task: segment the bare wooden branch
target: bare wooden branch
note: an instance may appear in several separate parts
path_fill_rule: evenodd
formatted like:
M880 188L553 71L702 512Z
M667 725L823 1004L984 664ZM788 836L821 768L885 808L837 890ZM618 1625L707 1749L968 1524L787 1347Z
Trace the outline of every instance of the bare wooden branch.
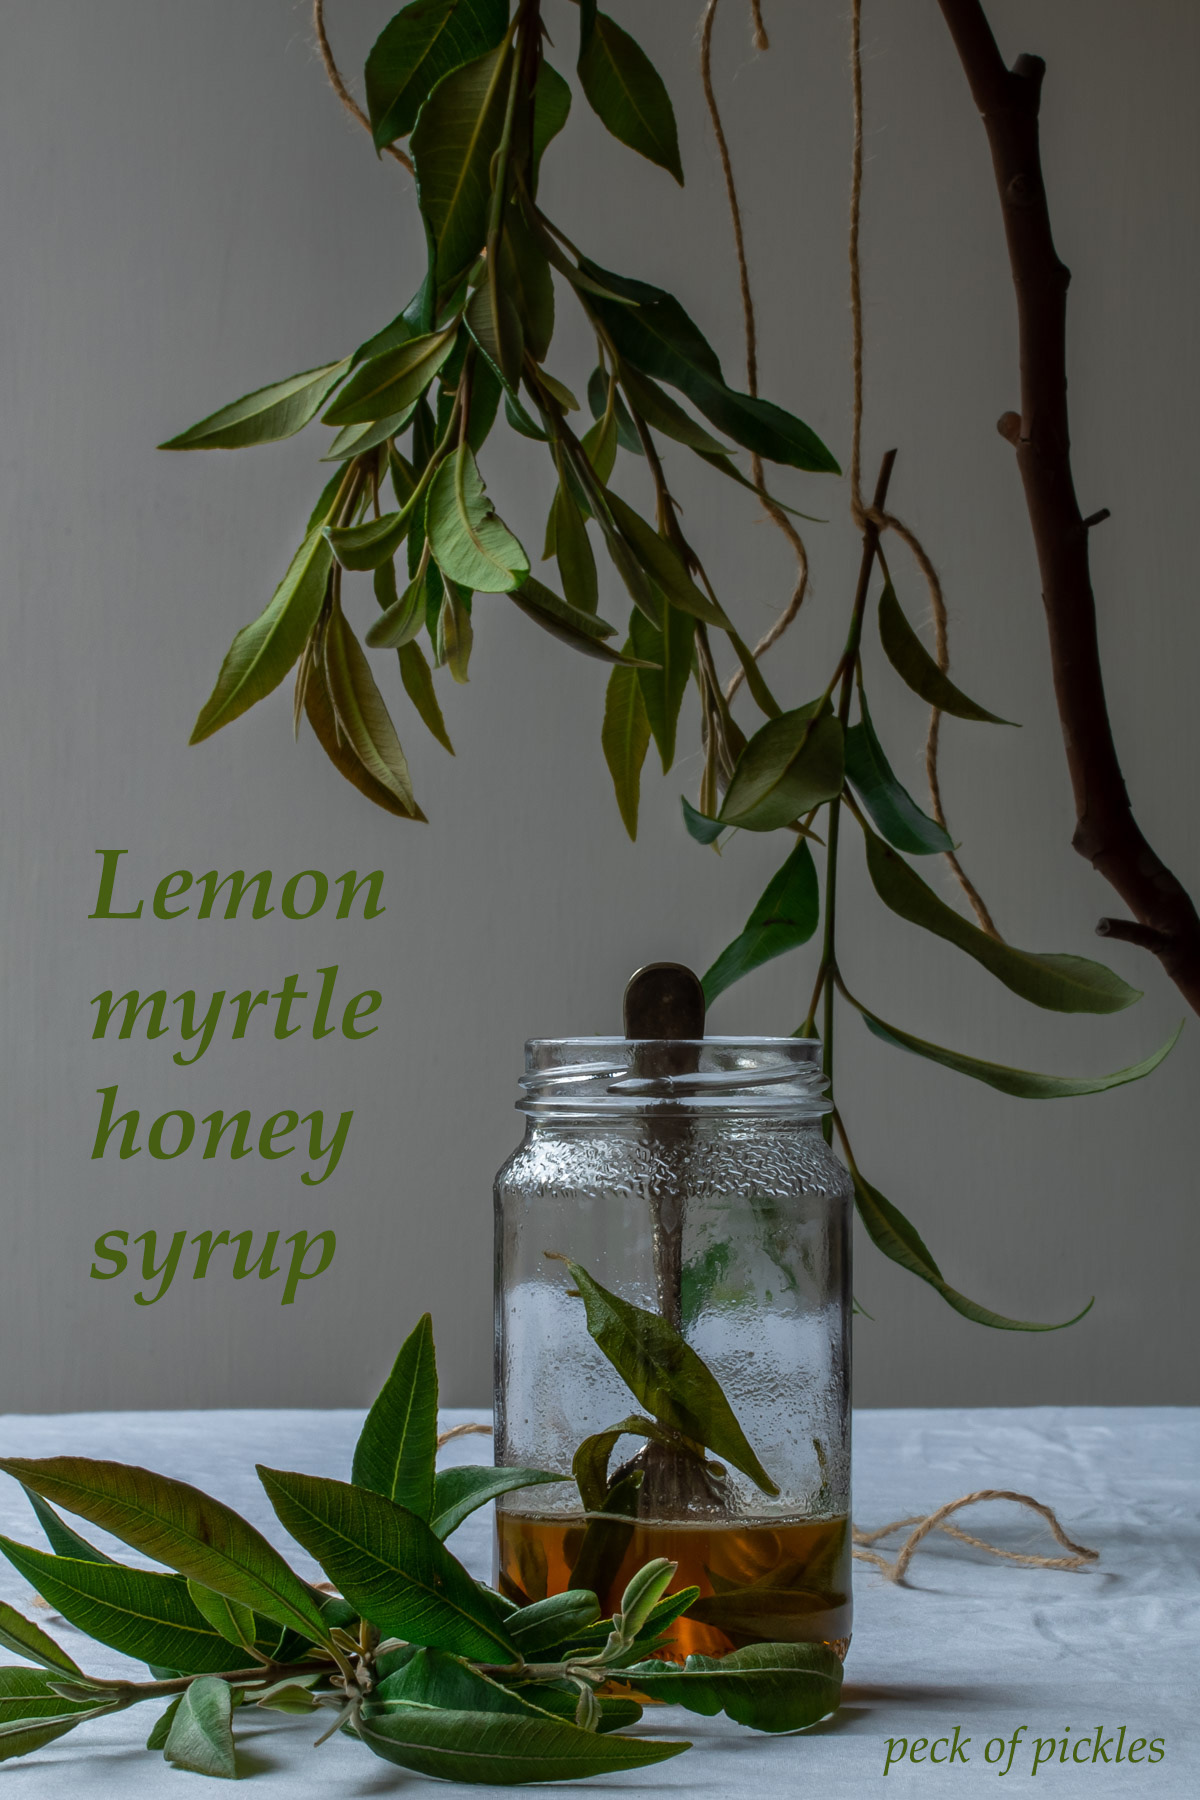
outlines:
M1066 366L1066 297L1070 274L1055 251L1040 160L1039 108L1045 65L1039 57L1024 55L1006 68L980 0L938 0L988 134L1018 306L1021 412L1004 414L997 428L1014 445L1039 562L1054 684L1077 816L1073 845L1122 897L1138 924L1107 920L1108 933L1150 948L1192 1007L1200 1013L1200 918L1188 893L1145 838L1133 814L1116 751L1105 697L1089 562L1089 528L1107 514L1081 515L1071 471Z

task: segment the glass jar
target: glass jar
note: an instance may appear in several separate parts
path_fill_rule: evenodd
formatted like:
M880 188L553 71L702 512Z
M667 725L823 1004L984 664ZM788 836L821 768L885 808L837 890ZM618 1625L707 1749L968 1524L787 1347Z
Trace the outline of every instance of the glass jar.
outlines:
M574 1586L592 1588L612 1612L632 1571L663 1554L680 1564L676 1585L697 1585L702 1595L675 1631L674 1652L717 1654L757 1641L824 1641L843 1654L851 1632L849 1343L851 1183L819 1129L825 1111L819 1044L795 1039L531 1040L522 1082L526 1137L496 1177L496 1463L551 1471L568 1479L516 1490L497 1502L496 1581L521 1604Z

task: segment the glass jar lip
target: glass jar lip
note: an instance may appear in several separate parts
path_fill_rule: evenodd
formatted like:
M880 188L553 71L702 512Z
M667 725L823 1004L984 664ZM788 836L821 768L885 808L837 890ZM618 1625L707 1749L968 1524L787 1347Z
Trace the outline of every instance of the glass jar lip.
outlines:
M533 1118L640 1116L660 1112L730 1116L780 1116L813 1121L832 1109L824 1094L827 1083L821 1069L821 1043L816 1038L727 1036L693 1039L629 1039L621 1036L528 1039L518 1108Z

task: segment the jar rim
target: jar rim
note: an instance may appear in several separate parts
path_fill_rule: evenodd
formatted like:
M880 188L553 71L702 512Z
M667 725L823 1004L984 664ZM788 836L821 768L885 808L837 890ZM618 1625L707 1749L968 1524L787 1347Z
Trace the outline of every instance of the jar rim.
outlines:
M767 1115L813 1121L832 1109L824 1094L828 1084L821 1068L821 1042L815 1038L728 1036L693 1039L630 1039L619 1036L529 1039L525 1046L525 1072L519 1081L524 1093L516 1106L531 1117L575 1118L637 1116L665 1111L726 1117Z

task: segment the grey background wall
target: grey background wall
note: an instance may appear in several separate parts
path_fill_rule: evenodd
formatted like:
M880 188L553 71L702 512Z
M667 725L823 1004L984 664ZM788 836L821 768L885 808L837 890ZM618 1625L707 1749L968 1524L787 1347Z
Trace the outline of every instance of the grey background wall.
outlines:
M396 825L342 785L308 735L294 746L283 692L199 749L186 738L230 637L269 597L323 477L311 435L270 450L189 458L157 455L154 443L242 391L344 353L402 305L420 277L420 245L406 176L374 156L326 90L303 5L290 0L6 0L0 126L0 514L3 546L0 785L4 800L0 1406L11 1410L361 1402L419 1310L434 1310L447 1402L482 1402L490 1384L490 1176L518 1135L512 1104L524 1036L614 1029L623 978L637 962L669 955L706 967L772 874L775 844L742 836L719 862L685 838L677 798L699 778L694 755L664 781L647 765L641 842L625 841L598 750L604 672L541 635L503 601L480 602L470 687L442 686L454 761L411 723L405 736L429 827ZM1034 563L1013 462L993 423L1015 401L1013 308L985 144L933 0L867 5L867 460L900 445L893 500L931 545L947 584L960 680L1022 730L946 725L944 786L965 859L1015 943L1087 954L1109 892L1070 851L1071 805L1051 693ZM889 1051L845 1021L845 1101L867 1170L916 1222L959 1287L1019 1317L1063 1318L1096 1293L1089 1319L1063 1335L1019 1337L972 1328L864 1244L858 1266L857 1396L861 1404L1195 1401L1197 1025L1151 1082L1059 1106L1021 1103ZM1184 0L993 0L1004 49L1046 54L1045 151L1060 249L1072 267L1071 356L1078 481L1085 508L1113 508L1094 548L1112 708L1131 791L1149 833L1186 881L1200 885L1194 516L1199 15ZM768 6L774 48L756 58L734 5L717 30L722 91L745 192L766 387L846 453L849 387L844 237L850 133L845 6ZM736 370L742 353L728 226L697 82L696 0L613 3L671 75L689 180L685 190L617 147L578 103L544 190L598 259L676 288ZM1122 1066L1160 1043L1184 1010L1154 964L1121 944L1103 954L1147 995L1135 1011L1099 1022L1031 1012L946 945L915 940L875 903L851 848L845 957L856 990L921 1034L1000 1060L1077 1072ZM92 1043L90 999L105 988L258 989L333 962L346 992L383 992L379 1033L363 1042L225 1038L187 1071L169 1060L178 1043ZM325 1186L304 1188L294 1164L90 1161L102 1085L151 1118L170 1107L355 1110L342 1166ZM171 869L385 870L382 919L91 922L100 846L128 846L125 880L142 897ZM322 1229L338 1230L335 1266L283 1309L277 1281L180 1278L158 1305L134 1305L134 1281L87 1277L100 1230ZM723 595L752 638L788 592L787 548L733 487L681 463L671 474ZM829 662L857 556L841 483L783 476L780 491L831 522L809 529L815 575L805 623L772 655L771 680L800 699ZM714 1029L786 1033L799 1022L812 973L804 953L761 972L719 1003ZM484 462L500 510L535 543L549 497L544 470L519 442ZM877 725L918 792L923 712L871 652ZM391 7L363 0L330 8L340 59L354 71ZM580 376L587 347L564 309L556 368ZM905 605L925 616L920 584L896 551ZM572 42L572 9L554 0L554 36Z

